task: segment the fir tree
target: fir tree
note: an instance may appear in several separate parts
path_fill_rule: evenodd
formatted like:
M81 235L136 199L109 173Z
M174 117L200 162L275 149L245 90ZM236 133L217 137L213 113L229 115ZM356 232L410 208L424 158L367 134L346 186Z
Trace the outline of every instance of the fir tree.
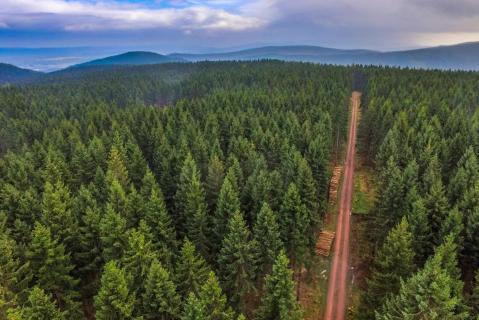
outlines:
M276 219L276 214L270 209L269 205L265 202L258 215L253 230L254 239L258 245L259 250L258 255L258 264L260 272L268 272L273 264L280 251L284 248L281 239L280 229Z
M68 319L63 312L60 311L52 300L52 297L39 287L34 287L30 292L26 305L21 308L14 311L13 310L9 313L8 320L63 320Z
M456 249L452 241L453 237L448 237L445 243L438 248L434 256L427 261L423 269L408 279L401 281L399 293L387 299L381 310L376 312L376 319L381 320L404 319L408 320L423 319L468 319L468 314L465 310L464 303L462 297L462 283L459 278L459 273L456 266L457 262L455 253Z
M207 317L207 315L203 305L195 295L191 292L190 292L186 300L184 305L184 309L182 313L181 320L205 320Z
M226 234L227 226L228 222L232 215L240 211L240 205L238 191L236 190L228 177L230 177L230 175L225 178L223 185L222 185L213 219L213 236L212 243L214 244L215 252L218 253L221 248L221 244Z
M180 311L180 298L176 290L176 285L172 280L167 270L163 268L159 262L156 260L151 263L144 285L144 292L142 295L142 314L145 319L157 319L166 320L179 319Z
M296 298L292 276L293 272L288 267L289 262L283 251L278 256L276 260L271 273L266 278L265 290L264 291L260 306L257 310L255 319L260 320L298 320L302 319L302 312Z
M211 157L210 162L208 168L208 173L206 177L205 188L206 194L206 198L210 212L214 212L216 208L216 204L223 184L225 173L224 165L223 164L218 156L215 155Z
M229 296L240 310L244 310L244 299L246 294L254 290L254 286L253 282L255 277L256 267L255 269L256 258L255 254L256 244L252 238L251 233L245 223L243 217L240 212L235 212L229 220L227 234L223 240L222 245L218 259L218 263L220 270L220 274L224 284L225 289Z
M127 320L132 319L132 315L134 310L135 297L129 292L127 276L124 270L118 267L116 261L111 261L106 264L101 277L101 282L99 292L94 298L95 316L97 320Z
M78 281L72 277L71 273L74 268L70 261L70 256L65 253L64 246L52 238L49 228L37 223L32 233L32 239L26 253L26 256L30 264L30 270L33 276L34 282L48 293L53 295L53 297L60 309L65 310L70 319L76 319L79 315L78 293L75 291Z
M412 247L413 241L413 237L409 229L409 224L404 217L401 222L394 228L389 233L383 245L374 260L370 277L367 281L367 291L364 297L363 308L364 312L367 316L364 318L371 319L374 315L374 311L381 307L386 298L390 295L394 295L398 293L401 279L405 280L411 275L414 270L414 253Z
M234 320L234 313L230 307L228 307L227 300L226 296L223 293L217 278L213 272L210 272L208 278L201 288L198 294L198 300L201 305L205 313L205 320Z
M122 255L127 245L126 220L119 215L110 205L107 205L105 214L101 219L99 227L103 260L108 261L121 258Z
M194 244L188 240L185 240L181 249L180 254L177 260L175 271L176 281L179 291L184 298L191 292L198 293L202 285L206 280L210 271L210 269L203 257L197 254Z

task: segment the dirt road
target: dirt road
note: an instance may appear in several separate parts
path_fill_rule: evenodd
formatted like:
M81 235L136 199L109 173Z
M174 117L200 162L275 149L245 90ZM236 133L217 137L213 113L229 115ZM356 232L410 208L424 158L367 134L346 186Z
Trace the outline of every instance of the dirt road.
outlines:
M338 217L336 229L336 237L334 247L332 266L330 272L327 299L324 320L344 320L347 303L347 283L349 264L350 217L352 202L353 186L354 166L357 118L361 94L360 92L353 92L351 99L352 110L349 131L348 143L344 168L344 175L341 190Z

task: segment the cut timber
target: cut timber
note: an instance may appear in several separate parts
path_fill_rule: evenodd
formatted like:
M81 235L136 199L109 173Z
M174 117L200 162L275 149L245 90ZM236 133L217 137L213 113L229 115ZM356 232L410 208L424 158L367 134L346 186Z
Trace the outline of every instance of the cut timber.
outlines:
M332 244L335 236L335 232L329 231L322 231L319 235L316 245L316 253L319 255L325 256L329 256Z
M333 172L330 183L329 198L330 203L333 204L336 202L338 189L339 184L342 170L342 166L338 165L334 167Z

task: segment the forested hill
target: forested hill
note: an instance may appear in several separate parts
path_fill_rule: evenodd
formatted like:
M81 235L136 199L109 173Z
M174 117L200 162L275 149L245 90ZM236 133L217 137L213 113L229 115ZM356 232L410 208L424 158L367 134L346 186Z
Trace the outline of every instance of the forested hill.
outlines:
M2 283L0 318L19 319L214 319L275 318L280 310L293 319L301 319L302 312L296 298L293 277L306 266L314 251L316 235L325 211L330 160L335 139L344 140L351 74L347 68L277 62L177 64L177 73L167 75L162 69L173 65L158 65L128 70L122 76L101 74L70 82L0 88L0 268ZM160 108L143 102L168 99L168 108ZM172 79L175 75L187 73L188 77Z
M0 84L9 83L15 83L24 80L29 79L33 79L39 77L41 73L26 69L19 68L15 66L8 64L0 63Z
M187 63L116 67L28 85L0 87L0 319L17 320L123 319L212 320L307 320L307 298L298 302L299 289L323 279L324 260L315 255L316 242L328 205L328 188L334 155L340 154L346 136L351 88L362 87L363 97L358 135L359 159L366 163L375 185L371 208L359 213L352 211L353 226L364 227L364 239L352 234L360 251L361 276L355 277L354 295L350 311L353 319L407 320L444 319L476 320L479 315L479 73L413 70L372 67L347 67L275 61ZM320 297L326 294L321 287L314 287Z
M369 50L348 50L336 49L313 46L276 46L255 48L246 50L222 53L206 54L173 54L169 56L184 59L190 61L213 60L245 60L276 59L288 61L304 61L331 64L350 65L354 64L369 65L377 65L403 67L433 69L479 70L479 42L474 42L455 45L434 47L412 50L384 52Z
M77 65L74 67L99 66L106 66L129 65L137 65L158 64L172 62L181 62L186 60L179 58L162 55L152 52L137 51L133 52L129 52L121 54L100 59L94 60Z

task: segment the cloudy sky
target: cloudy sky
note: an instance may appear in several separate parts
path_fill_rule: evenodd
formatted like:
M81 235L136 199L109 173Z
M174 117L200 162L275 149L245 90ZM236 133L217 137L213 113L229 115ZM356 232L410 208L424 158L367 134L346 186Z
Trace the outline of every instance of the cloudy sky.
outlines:
M385 50L402 49L479 40L479 0L473 0L167 0L0 0L0 47L34 47L111 46L155 50L166 53L176 51L202 52L214 49L235 49L267 44L307 44L343 48L363 48Z

